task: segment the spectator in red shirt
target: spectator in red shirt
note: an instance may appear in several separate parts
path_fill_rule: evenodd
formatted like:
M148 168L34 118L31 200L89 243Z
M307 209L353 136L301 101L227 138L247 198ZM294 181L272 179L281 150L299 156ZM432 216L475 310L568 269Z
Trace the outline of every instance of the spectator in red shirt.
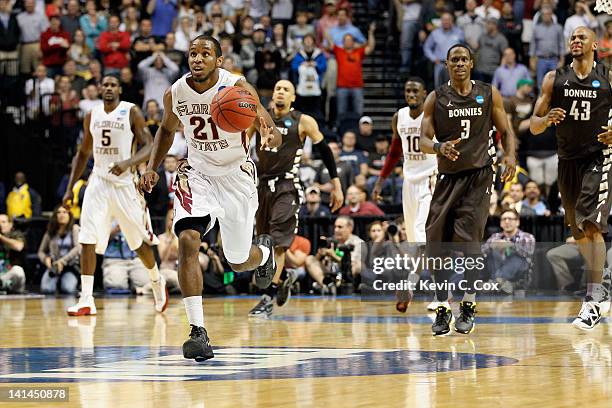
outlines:
M40 46L42 53L42 62L47 68L48 76L54 79L57 75L61 75L63 71L63 66L66 61L68 48L70 47L70 35L61 28L61 21L59 15L52 15L50 21L50 25L48 29L40 35Z
M360 216L384 216L384 212L374 203L370 201L367 201L367 194L365 190L355 185L351 185L347 190L347 198L348 204L339 210L339 215Z
M119 31L120 19L118 16L114 15L109 18L108 31L104 31L100 36L99 41L99 49L103 56L103 61L105 69L105 75L114 74L119 74L121 69L129 65L128 53L131 46L131 40L128 32Z
M362 63L364 57L372 53L375 48L375 40L374 33L376 24L372 23L369 28L367 45L356 44L352 35L348 34L344 35L343 40L343 46L339 47L335 45L328 32L326 32L327 42L331 47L336 58L338 68L337 79L337 115L339 119L348 112L354 112L361 117L363 110L363 86ZM352 109L348 110L348 101L350 97L352 104Z

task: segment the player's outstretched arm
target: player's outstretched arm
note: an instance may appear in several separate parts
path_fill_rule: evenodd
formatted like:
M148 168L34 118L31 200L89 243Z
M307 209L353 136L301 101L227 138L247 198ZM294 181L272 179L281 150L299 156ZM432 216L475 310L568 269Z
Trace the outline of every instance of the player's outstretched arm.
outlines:
M157 130L149 158L146 172L142 176L140 180L139 187L142 191L150 192L157 182L159 177L156 171L172 145L175 132L179 124L179 120L172 110L172 98L171 87L165 91L163 99L164 105L164 112L161 124Z
M542 85L541 93L537 100L534 108L534 112L530 120L530 130L533 135L537 135L543 133L549 126L556 125L564 120L566 112L560 108L550 108L551 98L552 100L553 87L556 75L554 71L550 71L545 76Z
M494 125L501 136L502 145L504 150L504 157L502 161L502 165L504 169L501 179L504 182L510 181L514 177L516 170L516 149L515 136L512 127L509 122L508 117L505 111L503 103L503 99L499 91L493 85L492 90L492 96L493 106L492 117Z
M401 141L397 130L398 114L397 112L393 115L391 127L392 129L392 140L389 152L385 158L384 164L379 176L378 176L372 191L372 200L379 201L382 199L381 194L383 183L393 170L397 164L401 156L402 150Z
M83 126L84 130L84 134L82 142L77 152L72 161L71 173L67 187L62 201L64 205L70 205L70 203L73 199L73 186L83 173L92 152L93 140L90 130L91 112L90 112L85 115Z
M261 147L262 149L266 147L273 148L280 146L282 143L282 136L276 127L270 115L263 105L261 105L258 94L254 87L245 80L240 80L235 83L235 85L243 88L250 92L257 102L257 116L254 122L255 129L258 131L261 137Z
M314 149L316 149L321 157L324 164L328 171L333 186L330 195L330 206L332 213L340 209L344 203L344 197L340 181L337 172L337 167L331 150L324 140L324 136L320 131L318 124L314 118L308 115L304 114L300 117L299 130L300 135L305 135L312 140Z
M148 159L153 145L153 138L146 124L144 116L141 110L135 104L130 111L130 121L132 131L138 143L141 147L133 156L121 162L115 164L110 170L110 172L118 176L131 167L136 166Z
M453 147L462 140L460 138L442 143L434 142L433 139L435 135L434 118L434 114L436 99L435 91L432 91L427 97L424 104L424 114L422 122L420 142L420 148L423 153L442 155L453 161L457 160L460 154L460 152Z

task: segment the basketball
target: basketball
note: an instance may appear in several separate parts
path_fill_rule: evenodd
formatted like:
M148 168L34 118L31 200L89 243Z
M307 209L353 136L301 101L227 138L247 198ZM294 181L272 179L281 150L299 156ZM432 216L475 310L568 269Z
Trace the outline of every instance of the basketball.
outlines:
M224 88L213 97L212 103L211 116L214 123L224 131L233 133L240 132L250 127L257 115L257 101L246 89L235 86Z

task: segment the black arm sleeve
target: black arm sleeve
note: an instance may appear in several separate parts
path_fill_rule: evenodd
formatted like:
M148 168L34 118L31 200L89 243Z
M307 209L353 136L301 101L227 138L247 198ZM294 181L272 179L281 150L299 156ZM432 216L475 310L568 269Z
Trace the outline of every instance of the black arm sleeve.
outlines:
M313 146L318 152L325 166L328 170L330 178L331 179L338 177L336 163L334 159L333 154L331 150L327 144L323 140L318 143L314 144Z

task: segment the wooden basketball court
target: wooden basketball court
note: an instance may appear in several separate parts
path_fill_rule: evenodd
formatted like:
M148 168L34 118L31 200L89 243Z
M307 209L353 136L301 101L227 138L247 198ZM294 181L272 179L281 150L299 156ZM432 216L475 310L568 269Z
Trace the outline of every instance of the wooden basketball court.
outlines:
M440 338L432 338L424 302L413 303L405 316L394 311L393 303L361 302L357 299L293 298L285 308L277 308L271 320L255 320L245 317L257 298L217 298L204 300L205 324L215 348L216 358L202 363L183 359L180 347L189 334L181 298L172 298L166 315L155 315L150 297L97 298L98 316L70 318L63 311L74 298L3 299L0 303L0 394L4 400L0 406L30 407L215 407L475 407L610 407L612 394L612 330L606 321L590 334L577 331L568 323L580 307L576 302L525 301L479 303L476 331L469 336L454 334ZM6 402L9 390L68 388L67 402Z

